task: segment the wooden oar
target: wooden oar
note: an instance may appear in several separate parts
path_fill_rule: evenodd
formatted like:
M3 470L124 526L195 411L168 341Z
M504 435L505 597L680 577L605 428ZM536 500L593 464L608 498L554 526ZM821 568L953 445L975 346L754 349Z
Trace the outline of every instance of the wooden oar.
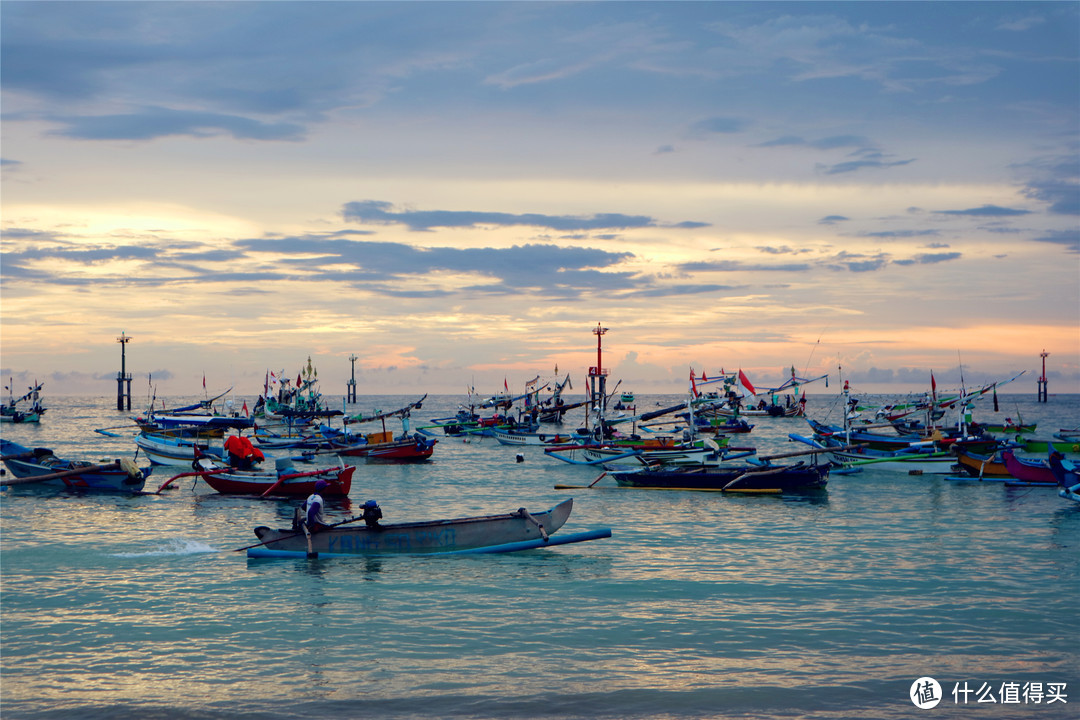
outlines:
M326 474L334 472L334 468L325 468L319 470L288 474L279 476L278 480L268 489L262 493L260 497L265 497L269 495L281 485L284 481L304 477L308 477Z
M603 490L641 490L664 491L711 492L741 493L752 494L783 494L781 489L758 489L754 488L742 489L737 488L728 490L717 488L670 487L626 486L599 486L594 488L589 486L566 485L556 484L553 489L562 490L596 489Z
M831 448L824 448L814 449L789 453L778 454L767 456L762 456L758 458L761 461L768 461L776 459L786 458L807 455L811 455L834 452L846 451L866 447L865 443L860 444L854 444Z
M0 456L0 461L12 459L21 459L25 458L34 457L34 453L32 451L28 451L22 453L7 455Z
M34 483L78 475L94 473L120 469L120 464L118 460L108 464L97 465L71 469L42 475L31 476L20 478L10 478L0 479L0 486L8 486Z
M314 558L318 555L313 551L311 535L311 532L306 521L302 523L303 532L306 538L307 550L307 558Z
M293 538L303 534L302 532L294 532L294 533L269 540L264 541L247 546L235 549L234 552L238 552L268 544L268 543L277 542L281 540ZM323 526L323 529L335 527L357 521L363 519L363 515L352 517L342 521Z

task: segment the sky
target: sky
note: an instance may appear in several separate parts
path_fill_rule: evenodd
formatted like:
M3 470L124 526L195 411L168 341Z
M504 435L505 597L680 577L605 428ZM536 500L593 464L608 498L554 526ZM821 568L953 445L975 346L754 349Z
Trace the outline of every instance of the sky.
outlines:
M0 373L17 388L41 380L47 393L114 395L123 346L135 394L194 395L226 388L256 396L268 371L293 375L312 359L325 394L343 394L354 370L359 394L490 393L569 373L578 392L596 361L596 326L605 327L603 365L624 391L681 394L691 373L743 370L756 385L778 384L790 372L849 380L863 392L918 392L937 385L988 382L1026 373L1004 390L1035 394L1044 351L1050 393L1080 392L1080 4L1073 2L436 2L4 2L0 3L0 126L2 245L0 260Z

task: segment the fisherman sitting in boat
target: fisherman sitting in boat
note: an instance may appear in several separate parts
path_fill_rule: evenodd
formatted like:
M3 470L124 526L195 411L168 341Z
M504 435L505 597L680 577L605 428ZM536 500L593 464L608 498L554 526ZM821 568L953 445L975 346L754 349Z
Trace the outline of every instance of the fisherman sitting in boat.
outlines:
M257 462L262 462L265 458L261 450L253 446L249 438L237 435L227 437L222 448L227 452L230 466L242 470L251 470Z
M314 532L325 526L325 519L323 513L324 502L320 493L328 487L329 483L321 479L316 482L314 491L294 513L294 530L302 530L305 526L309 531Z

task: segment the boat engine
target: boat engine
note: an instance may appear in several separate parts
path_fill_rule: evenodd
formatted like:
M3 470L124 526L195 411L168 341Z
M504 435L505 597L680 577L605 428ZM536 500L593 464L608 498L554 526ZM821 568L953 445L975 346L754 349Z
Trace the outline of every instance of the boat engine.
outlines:
M364 503L362 517L366 525L371 528L380 528L379 521L383 516L381 509L374 500L369 500Z

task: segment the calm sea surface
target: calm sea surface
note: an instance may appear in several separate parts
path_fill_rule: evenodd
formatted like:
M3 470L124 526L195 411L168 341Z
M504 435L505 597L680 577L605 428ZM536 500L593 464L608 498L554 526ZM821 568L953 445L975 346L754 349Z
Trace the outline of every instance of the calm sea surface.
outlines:
M545 509L572 495L576 506L564 533L611 526L613 538L509 555L253 561L233 549L255 543L254 525L287 526L295 501L226 497L190 480L159 496L78 496L12 488L1 492L0 714L4 719L359 718L906 718L1074 718L1080 716L1080 507L1048 490L873 471L831 477L827 491L812 497L747 496L621 489L553 489L555 484L589 485L601 470L565 465L534 449L446 438L425 465L359 465L350 499L329 502L333 519L349 518L367 498L380 502L387 522ZM50 409L40 425L3 425L3 437L80 460L135 456L131 436L107 438L93 429L124 425L129 415L115 411L115 398L45 398ZM1039 423L1038 438L1080 424L1080 396L1055 395L1040 405L1031 396L1003 395L996 415L989 400L977 407L976 418L991 422L1009 416ZM786 435L808 431L803 420L765 418L733 445L754 444L762 454L800 450ZM919 710L908 697L913 682L926 675L939 681L943 700L934 710ZM412 419L414 427L455 412L460 396L431 397ZM350 410L395 409L415 397L367 397ZM836 397L812 394L807 414L824 420ZM639 408L678 402L679 396L640 396ZM157 468L148 489L174 474ZM1052 687L1067 696L1053 703Z

